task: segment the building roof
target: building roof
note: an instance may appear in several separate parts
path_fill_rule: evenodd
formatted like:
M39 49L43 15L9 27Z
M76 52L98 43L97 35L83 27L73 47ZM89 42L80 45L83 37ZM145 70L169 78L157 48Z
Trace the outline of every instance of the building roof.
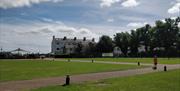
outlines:
M80 42L85 43L94 42L92 40L86 39L87 40L79 39L75 39L77 40L71 39L65 39L65 40L62 38L55 38L55 42L56 41L62 42L63 41L67 43L79 43Z

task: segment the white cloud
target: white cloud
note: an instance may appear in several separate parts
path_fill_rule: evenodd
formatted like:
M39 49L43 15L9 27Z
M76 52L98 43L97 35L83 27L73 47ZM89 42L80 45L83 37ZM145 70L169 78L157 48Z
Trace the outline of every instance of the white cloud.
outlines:
M84 28L80 28L82 29L79 29L79 33L82 34L90 34L91 33L88 29Z
M134 7L138 5L140 5L138 4L140 3L135 0L127 0L122 3L120 4L124 7Z
M109 7L113 4L121 1L119 0L101 0L100 6L103 7Z
M107 18L107 22L114 22L114 19L113 18L109 18L108 20Z
M127 23L127 27L129 27L138 28L143 26L147 24L146 22L132 22L128 24Z
M100 35L97 34L91 31L93 30L85 27L79 27L67 25L61 22L54 21L50 19L47 19L47 22L41 21L35 21L30 23L16 24L5 24L0 23L0 37L3 37L3 40L0 39L0 47L6 48L9 50L15 49L16 48L20 48L29 50L32 49L31 51L36 52L38 51L36 50L41 50L41 52L50 52L50 47L52 39L53 34L54 35L57 37L62 38L65 36L66 36L69 38L78 37L76 38L82 39L83 37L87 37L87 39L90 39L95 38L96 40L98 39ZM51 20L51 22L48 21Z
M180 1L177 1L177 3L173 5L169 10L168 8L168 13L172 14L179 13L180 13Z
M166 22L165 19L161 19L161 20L164 24ZM169 18L175 20L177 17L171 17Z
M33 4L37 4L41 2L51 2L58 3L56 2L61 2L64 0L0 0L0 8L6 9L9 8L21 7L26 6L31 6Z
M97 37L97 35L91 32L89 29L81 27L80 28L74 27L69 26L61 22L61 23L51 20L51 22L49 22L50 19L44 19L48 21L47 22L43 23L45 22L34 23L34 25L26 25L24 28L30 27L29 30L25 29L28 31L24 31L23 32L23 28L21 29L22 31L18 32L21 34L33 34L31 35L38 34L44 35L49 34L58 34L64 36L62 35L66 35L70 37L77 37L77 36L81 38L82 38L86 36L90 38ZM18 28L17 30L19 30Z
M53 22L53 20L48 18L42 18L43 21L48 22Z

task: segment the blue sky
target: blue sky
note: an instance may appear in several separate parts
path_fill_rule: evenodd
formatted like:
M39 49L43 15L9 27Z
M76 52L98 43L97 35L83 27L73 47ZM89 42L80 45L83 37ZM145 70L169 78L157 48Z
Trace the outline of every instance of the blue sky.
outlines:
M86 37L90 39L95 37L97 41L101 35L108 35L112 37L115 33L129 31L136 28L140 27L148 23L154 25L155 20L162 20L165 18L173 17L177 17L180 13L180 0L0 0L0 47L7 51L9 51L18 48L22 48L28 50L32 52L41 52L46 53L50 52L50 49L52 37L54 35L57 37L61 37L68 36L66 37L71 38L75 37L80 38Z

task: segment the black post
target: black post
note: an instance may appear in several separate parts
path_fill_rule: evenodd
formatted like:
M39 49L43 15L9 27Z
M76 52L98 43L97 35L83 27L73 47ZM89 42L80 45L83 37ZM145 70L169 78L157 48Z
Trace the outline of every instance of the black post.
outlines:
M140 62L138 62L138 66L140 66Z
M95 60L92 60L92 64L94 61Z
M70 62L70 59L68 59L68 62Z
M164 71L167 71L167 67L165 65L164 67Z
M70 83L70 76L68 74L66 77L66 81L65 85L69 85Z
M152 68L154 69L152 70L156 70L157 68L157 66L155 64Z

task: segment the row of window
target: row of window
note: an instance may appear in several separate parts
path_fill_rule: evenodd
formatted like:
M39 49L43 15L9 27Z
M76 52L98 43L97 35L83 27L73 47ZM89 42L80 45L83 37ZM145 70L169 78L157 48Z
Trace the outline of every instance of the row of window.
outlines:
M74 49L72 48L68 49L71 51ZM56 48L56 50L60 50L60 48Z
M77 45L77 43L68 43L68 45ZM61 43L57 42L56 45L59 45Z

